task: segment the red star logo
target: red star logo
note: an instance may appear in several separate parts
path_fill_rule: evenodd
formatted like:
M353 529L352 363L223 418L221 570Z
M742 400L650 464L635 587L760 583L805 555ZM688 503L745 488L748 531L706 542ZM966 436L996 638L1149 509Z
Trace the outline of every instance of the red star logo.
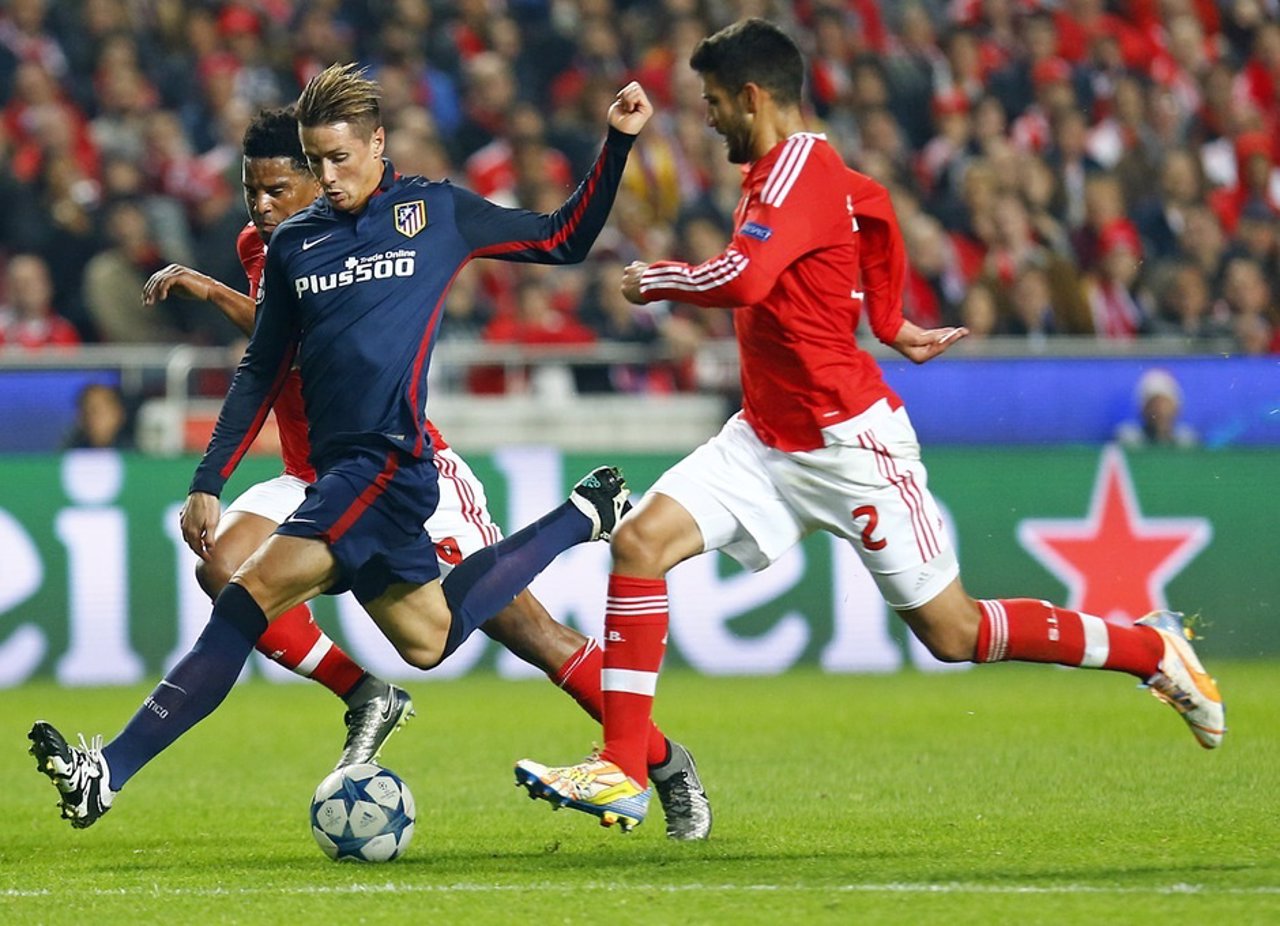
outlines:
M1212 538L1212 525L1206 518L1143 518L1125 459L1117 447L1109 447L1103 453L1088 512L1084 519L1026 519L1018 525L1017 535L1024 548L1068 586L1067 607L1110 620L1133 621L1153 610L1168 608L1163 588Z

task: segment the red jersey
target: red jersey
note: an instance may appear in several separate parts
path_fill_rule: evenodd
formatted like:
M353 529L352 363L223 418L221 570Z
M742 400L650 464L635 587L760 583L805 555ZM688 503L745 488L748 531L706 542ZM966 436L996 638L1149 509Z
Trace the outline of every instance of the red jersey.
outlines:
M733 316L741 363L744 417L764 443L789 453L823 447L822 429L858 415L882 398L899 408L901 402L884 381L875 359L857 345L855 334L861 309L865 306L872 331L881 342L891 343L903 324L902 299L906 263L903 242L887 190L868 177L848 168L822 135L797 132L746 169L731 242L723 253L697 266L673 261L654 262L642 276L640 290L647 301L666 299L713 307L739 307Z
M307 482L315 482L316 472L310 461L310 443L299 372L295 367L289 373L273 405L278 430L285 473ZM237 252L249 284L249 296L257 303L265 264L266 247L253 224L249 223L241 231L236 241ZM444 449L449 446L429 420L427 426L436 450Z

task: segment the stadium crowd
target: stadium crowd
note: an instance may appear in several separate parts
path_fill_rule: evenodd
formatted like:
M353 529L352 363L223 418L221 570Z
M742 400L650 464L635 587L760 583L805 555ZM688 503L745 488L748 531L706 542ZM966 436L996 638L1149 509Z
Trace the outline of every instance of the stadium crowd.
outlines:
M828 133L849 164L889 186L909 250L905 313L922 326L966 324L976 336L1137 338L1168 334L1216 351L1280 353L1280 4L1275 0L798 0L248 0L221 3L172 0L7 0L0 15L0 282L0 344L38 350L84 342L222 344L235 332L208 306L175 300L147 308L139 297L148 275L171 261L187 264L240 289L244 285L233 242L246 217L240 194L240 139L248 119L261 107L288 104L304 82L332 61L359 60L382 86L389 155L399 171L452 180L495 200L542 211L554 208L595 156L607 102L627 79L641 80L659 110L636 148L609 225L586 264L570 270L487 262L469 267L450 293L442 338L496 343L580 345L601 341L660 346L670 362L579 370L579 389L655 393L696 387L698 344L729 333L730 314L630 304L617 291L625 263L673 255L699 262L724 248L741 179L705 125L700 83L686 62L697 39L742 15L760 15L782 24L807 50L811 128ZM468 383L475 392L520 388L497 371L478 370Z

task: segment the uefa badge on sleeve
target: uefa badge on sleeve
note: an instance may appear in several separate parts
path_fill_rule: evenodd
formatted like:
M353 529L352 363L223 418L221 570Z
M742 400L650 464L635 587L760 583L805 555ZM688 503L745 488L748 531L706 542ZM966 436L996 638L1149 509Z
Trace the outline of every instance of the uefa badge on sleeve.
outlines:
M423 200L412 201L396 204L394 211L394 223L396 230L406 237L412 238L425 228L427 223L427 211Z

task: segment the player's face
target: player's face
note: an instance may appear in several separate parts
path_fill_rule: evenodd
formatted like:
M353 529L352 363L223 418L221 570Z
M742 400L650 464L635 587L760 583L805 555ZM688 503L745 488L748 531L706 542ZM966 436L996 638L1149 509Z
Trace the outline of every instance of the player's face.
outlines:
M362 137L360 128L345 121L321 126L304 126L300 128L301 143L311 169L333 207L343 212L355 212L361 210L381 182L383 172L382 156L385 140L384 128L378 127L366 138Z
M245 158L242 167L243 194L250 218L263 241L268 241L278 224L307 206L320 195L320 187L309 171L300 169L290 157L273 158Z
M712 74L702 74L703 97L707 104L707 124L725 139L728 160L735 164L744 164L751 160L750 118L741 105L741 94L734 94L724 87Z

